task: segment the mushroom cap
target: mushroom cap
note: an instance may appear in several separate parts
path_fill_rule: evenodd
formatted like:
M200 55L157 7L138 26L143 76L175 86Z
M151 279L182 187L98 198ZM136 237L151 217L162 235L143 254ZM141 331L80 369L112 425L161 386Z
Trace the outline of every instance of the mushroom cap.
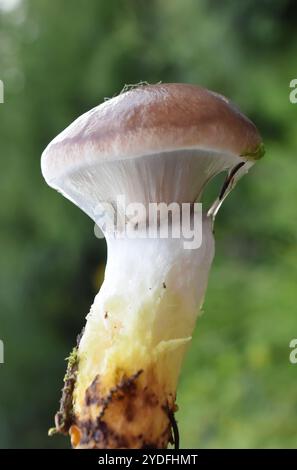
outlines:
M147 209L149 203L191 203L199 200L208 181L220 172L233 169L231 176L223 196L215 203L211 210L216 213L222 201L237 181L263 153L261 138L254 124L239 112L226 98L197 86L181 84L156 84L136 87L113 98L94 108L77 119L51 142L43 153L41 163L42 173L48 184L60 192L90 216L98 225L102 226L102 212L112 218L114 206L121 231L125 226L127 204L140 203ZM124 197L119 203L119 195Z
M171 83L141 86L132 89L104 102L78 118L49 144L42 156L42 173L49 185L69 173L102 162L114 161L180 150L197 149L209 151L215 154L223 154L241 157L243 161L259 159L264 153L261 137L254 124L246 117L224 96L195 85Z

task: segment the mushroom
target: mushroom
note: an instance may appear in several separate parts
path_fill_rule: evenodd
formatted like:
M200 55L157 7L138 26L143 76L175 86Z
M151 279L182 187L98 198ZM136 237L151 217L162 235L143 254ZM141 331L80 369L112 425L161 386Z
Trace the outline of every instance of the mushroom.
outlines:
M261 138L255 126L225 97L197 86L182 84L158 84L135 87L103 103L81 116L52 141L43 153L41 162L42 172L46 182L87 213L102 229L106 238L108 253L104 282L88 314L85 328L78 345L70 357L60 409L56 416L56 432L70 432L73 448L166 448L170 442L178 445L178 433L175 419L177 383L183 359L204 298L210 268L214 254L213 221L221 203L240 178L264 152ZM152 204L175 203L177 208L200 201L206 184L220 172L227 172L226 180L217 199L208 211L203 211L201 245L191 249L185 249L185 237L152 237L148 235L146 214ZM126 217L125 206L135 203L146 209L132 221ZM136 232L138 236L131 237L126 234L127 224ZM116 227L109 223L115 214L117 219ZM116 200L119 195L124 196L125 202Z

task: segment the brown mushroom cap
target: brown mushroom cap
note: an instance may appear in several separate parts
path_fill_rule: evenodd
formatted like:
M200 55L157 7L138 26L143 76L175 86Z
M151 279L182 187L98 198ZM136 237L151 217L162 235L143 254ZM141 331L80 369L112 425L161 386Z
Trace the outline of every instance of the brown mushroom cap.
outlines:
M49 182L78 167L98 162L124 159L181 149L203 149L221 153L227 153L253 160L261 157L263 152L260 136L254 124L247 118L225 97L198 86L186 84L158 84L134 88L103 103L78 118L49 144L42 157L42 168L45 179Z
M192 202L200 200L204 188L208 181L220 172L240 168L230 180L224 193L224 198L236 182L263 153L261 138L254 124L243 115L224 97L197 86L181 84L158 84L136 87L107 101L81 116L53 140L43 152L41 163L43 175L48 184L59 191L83 210L98 224L98 212L104 201L113 204L118 195L124 195L126 199L125 203L136 202L146 205L151 202L177 203ZM124 206L116 211L122 215L124 221ZM223 195L214 207L216 212L222 200Z

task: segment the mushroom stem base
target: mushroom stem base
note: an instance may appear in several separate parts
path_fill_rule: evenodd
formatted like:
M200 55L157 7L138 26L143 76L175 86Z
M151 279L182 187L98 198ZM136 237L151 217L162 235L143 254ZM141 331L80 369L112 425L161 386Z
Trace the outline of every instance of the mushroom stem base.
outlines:
M73 425L69 429L73 448L116 449L167 448L169 442L173 443L172 430L172 417L176 411L175 396L167 395L163 392L152 367L146 370L138 370L135 374L125 377L107 392L103 393L100 375L96 376L85 392L85 405L81 411L80 416L75 416Z

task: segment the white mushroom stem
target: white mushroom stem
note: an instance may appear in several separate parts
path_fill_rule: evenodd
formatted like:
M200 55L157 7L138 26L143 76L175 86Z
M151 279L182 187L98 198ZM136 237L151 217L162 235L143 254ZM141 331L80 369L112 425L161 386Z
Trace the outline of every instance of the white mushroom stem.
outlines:
M141 447L143 439L160 448L160 435L168 430L168 419L166 408L172 410L174 406L177 382L184 354L191 337L195 322L204 298L210 266L214 255L214 242L211 226L211 219L204 217L202 243L198 249L184 249L184 239L114 238L108 237L108 257L104 282L88 315L85 330L80 342L78 354L79 365L74 396L74 411L77 416L86 419L86 391L98 376L101 395L106 397L111 390L124 380L140 372L142 383L147 386L153 399L149 406L143 409L143 404L134 403L135 411L131 410L131 422L125 420L107 424L118 434L124 434L134 440L134 446ZM143 434L146 429L146 435L139 439L138 435ZM140 405L143 410L142 418L140 415Z

